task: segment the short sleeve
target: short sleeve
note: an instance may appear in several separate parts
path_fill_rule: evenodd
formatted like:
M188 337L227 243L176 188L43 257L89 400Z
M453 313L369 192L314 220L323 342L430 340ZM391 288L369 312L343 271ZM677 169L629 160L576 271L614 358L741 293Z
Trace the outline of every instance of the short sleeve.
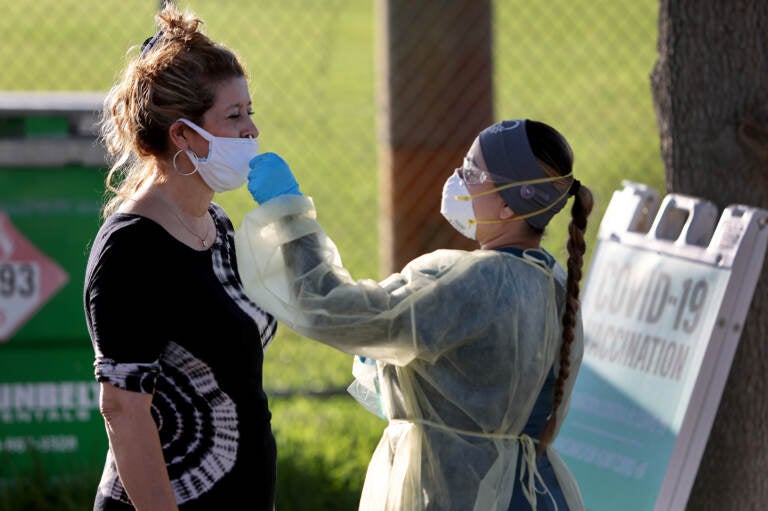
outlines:
M94 368L97 381L110 383L122 389L146 393L152 393L159 368L159 359L168 342L168 336L160 319L162 298L157 289L162 283L156 257L151 253L151 245L145 236L141 236L141 224L133 224L116 229L103 228L93 246L87 267L84 297L86 318L95 356Z

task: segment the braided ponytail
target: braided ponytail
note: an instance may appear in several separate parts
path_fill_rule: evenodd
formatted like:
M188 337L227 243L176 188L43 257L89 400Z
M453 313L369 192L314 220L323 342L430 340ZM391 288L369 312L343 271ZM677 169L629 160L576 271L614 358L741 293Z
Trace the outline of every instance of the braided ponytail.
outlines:
M557 426L557 411L564 398L564 385L570 374L570 364L571 346L575 336L574 330L580 305L580 282L582 277L583 257L586 250L585 233L587 226L587 218L591 212L594 202L591 191L582 184L574 197L574 202L571 209L571 220L568 227L569 235L567 243L568 256L567 263L566 297L564 311L562 319L562 340L560 348L560 361L558 375L555 383L553 409L550 417L542 431L536 453L541 454L544 450L553 440Z
M575 335L574 331L580 305L580 282L582 278L583 256L586 250L585 234L587 226L587 219L593 209L594 201L591 191L585 186L579 184L573 188L574 200L571 210L571 220L568 226L569 237L566 244L568 253L565 308L561 322L562 328L562 337L559 368L555 384L553 410L540 436L537 452L540 455L553 440L557 426L557 411L564 398L564 385L570 374L570 364L571 348ZM546 173L552 175L566 175L572 172L573 160L573 153L565 138L553 128L543 123L529 120L527 124L528 136L532 150ZM564 179L555 183L563 188L572 186L574 179Z

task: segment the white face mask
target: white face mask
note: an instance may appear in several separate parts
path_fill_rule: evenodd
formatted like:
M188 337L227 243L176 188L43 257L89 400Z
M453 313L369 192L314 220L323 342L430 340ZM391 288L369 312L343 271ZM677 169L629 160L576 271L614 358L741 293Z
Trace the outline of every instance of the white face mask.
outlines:
M183 118L178 119L193 129L209 142L209 154L204 158L199 157L189 149L185 151L202 178L214 192L222 192L237 189L245 183L250 170L249 163L251 159L258 155L258 140L252 137L244 138L217 137L188 120Z
M442 195L441 208L440 212L450 223L453 227L466 237L474 240L476 236L476 220L474 212L472 200L457 200L457 196L465 197L470 195L468 189L462 180L455 171L446 181L443 188Z

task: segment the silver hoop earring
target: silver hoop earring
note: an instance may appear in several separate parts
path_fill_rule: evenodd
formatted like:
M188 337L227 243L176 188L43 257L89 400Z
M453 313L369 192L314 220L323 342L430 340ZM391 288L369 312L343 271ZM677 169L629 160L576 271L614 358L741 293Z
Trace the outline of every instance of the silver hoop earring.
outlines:
M191 162L193 166L193 171L186 173L180 171L177 165L177 159L178 155L186 151L180 149L174 154L172 163L174 169L178 175L184 176L188 176L192 175L198 171L199 161L197 155L193 152L188 152L187 155Z

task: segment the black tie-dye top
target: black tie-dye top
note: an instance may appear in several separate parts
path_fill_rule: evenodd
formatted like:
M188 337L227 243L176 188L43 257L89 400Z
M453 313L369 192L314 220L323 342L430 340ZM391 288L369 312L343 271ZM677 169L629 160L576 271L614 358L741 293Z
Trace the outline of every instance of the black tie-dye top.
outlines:
M271 416L262 384L263 351L275 335L276 321L245 297L237 270L231 222L221 208L213 203L209 209L217 229L217 240L209 250L195 251L174 238L155 222L134 214L116 214L105 220L94 241L87 266L84 293L85 315L95 354L95 379L131 391L153 394L152 413L157 425L172 486L181 510L240 509L271 510L274 502L276 451L270 424ZM133 509L116 472L114 460L109 452L96 498L94 510Z

